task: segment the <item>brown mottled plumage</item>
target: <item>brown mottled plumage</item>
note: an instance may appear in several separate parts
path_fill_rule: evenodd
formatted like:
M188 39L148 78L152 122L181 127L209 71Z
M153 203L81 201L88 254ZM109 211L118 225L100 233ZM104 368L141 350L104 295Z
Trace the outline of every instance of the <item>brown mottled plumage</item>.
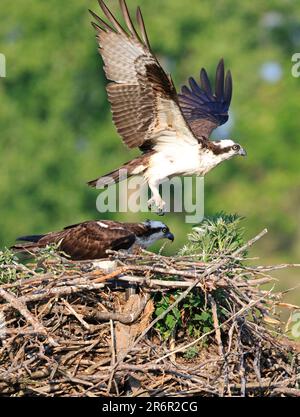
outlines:
M158 212L162 213L165 205L159 194L159 184L168 178L178 175L196 175L203 176L221 162L236 155L245 155L245 151L231 140L221 141L209 141L209 136L214 128L227 121L232 92L232 83L230 71L224 78L224 61L220 61L216 73L215 92L213 93L206 71L202 68L200 76L200 86L190 77L190 89L183 86L182 93L178 96L170 75L166 74L151 50L140 8L137 9L137 31L130 16L125 0L118 0L125 24L124 29L102 0L98 0L103 13L108 21L108 23L93 12L91 13L97 23L92 23L97 32L99 51L104 63L104 69L107 79L111 81L106 87L111 106L114 123L124 143L130 148L138 147L144 154L111 173L89 182L90 186L101 188L124 179L120 172L127 170L127 177L134 175L142 175L147 182L153 194L147 204L157 206Z
M152 221L147 221L143 223L125 223L106 220L101 221L89 221L69 226L58 232L53 232L43 235L24 236L17 239L21 241L30 242L32 243L18 244L11 248L19 252L33 252L50 244L57 244L59 249L74 260L98 259L107 257L106 250L131 250L134 246L146 248L159 239L166 238L173 241L174 237L166 225L160 222Z
M165 102L174 101L176 105L176 117L181 117L181 123L188 129L177 103L177 93L171 78L166 74L151 51L140 9L137 9L137 18L142 37L142 39L135 29L128 11L125 1L121 0L120 5L127 28L128 34L120 25L102 0L98 1L111 26L94 13L90 11L99 24L92 23L97 32L97 38L99 45L99 52L103 58L106 77L113 82L107 85L108 98L111 104L114 123L125 144L130 148L141 146L162 129L168 129L168 124L163 120L165 111L159 109ZM174 119L171 107L168 111L170 120Z

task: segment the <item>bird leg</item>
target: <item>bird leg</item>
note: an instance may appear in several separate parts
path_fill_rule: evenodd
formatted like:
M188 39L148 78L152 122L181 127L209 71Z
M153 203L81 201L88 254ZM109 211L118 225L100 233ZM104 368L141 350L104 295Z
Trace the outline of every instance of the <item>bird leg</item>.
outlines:
M148 201L148 208L152 210L152 209L156 211L156 213L160 215L164 215L165 213L164 209L166 205L166 204L162 199L159 193L159 184L156 180L156 182L149 182L149 186L151 190L152 194L151 198Z

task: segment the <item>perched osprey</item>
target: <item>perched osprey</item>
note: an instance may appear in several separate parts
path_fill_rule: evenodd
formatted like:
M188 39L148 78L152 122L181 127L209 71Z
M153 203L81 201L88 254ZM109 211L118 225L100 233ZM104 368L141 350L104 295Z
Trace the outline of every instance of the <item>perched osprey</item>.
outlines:
M119 23L102 0L98 2L109 23L90 11L98 24L92 23L97 32L100 53L104 62L104 68L107 78L112 81L107 86L108 97L111 104L114 123L125 144L130 148L138 147L142 152L141 156L132 160L113 172L87 183L91 186L99 188L124 179L119 173L127 171L127 176L143 175L151 190L152 196L148 202L149 206L155 206L159 212L163 212L165 203L159 193L159 184L168 178L178 175L194 175L203 176L220 163L237 155L245 156L246 152L240 145L230 140L209 141L209 136L214 129L228 120L228 111L232 95L232 79L229 70L224 78L224 63L222 59L218 65L216 73L215 90L214 93L205 69L201 69L199 85L192 77L189 81L190 87L182 87L182 93L178 95L170 76L165 73L151 50L140 8L137 8L137 18L140 34L136 30L129 14L125 0L120 0L120 6L126 26L126 31Z
M174 237L167 226L161 222L148 220L142 223L123 223L114 221L105 220L101 221L88 221L67 227L58 232L53 232L43 235L24 236L17 239L18 241L33 242L26 244L17 244L11 248L19 252L33 252L50 244L58 244L58 248L73 260L80 260L99 259L107 257L106 250L123 250L130 251L134 248L147 248L158 240L165 238L173 241Z

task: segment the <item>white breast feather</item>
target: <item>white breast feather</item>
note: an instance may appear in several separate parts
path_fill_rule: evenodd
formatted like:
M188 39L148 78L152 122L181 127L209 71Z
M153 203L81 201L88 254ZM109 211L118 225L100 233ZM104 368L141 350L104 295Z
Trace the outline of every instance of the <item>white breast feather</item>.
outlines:
M199 165L198 144L192 145L187 141L180 139L175 135L165 135L160 137L158 142L155 146L156 153L150 158L149 167L146 173L146 178L154 178L160 180L178 174L194 174L197 170Z
M182 135L179 139L177 135L167 134L165 133L157 139L157 143L154 148L157 152L150 158L149 167L145 174L146 179L149 181L162 181L163 179L177 175L196 175L203 176L224 160L228 159L232 156L229 152L216 155L209 149L204 149L195 141L192 145L189 141L189 136L186 137ZM228 139L226 146L230 144ZM226 141L224 140L223 147Z
M162 233L158 232L160 233L151 234L153 235L142 237L144 236L138 237L136 238L135 245L139 246L142 248L146 249L153 244L162 237Z

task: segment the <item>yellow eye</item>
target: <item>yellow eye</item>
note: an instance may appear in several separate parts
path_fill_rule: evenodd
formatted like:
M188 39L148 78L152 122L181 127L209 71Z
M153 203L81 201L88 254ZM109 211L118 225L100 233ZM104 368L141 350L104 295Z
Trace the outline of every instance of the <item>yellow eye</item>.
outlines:
M168 229L167 231L167 228L163 228L162 231L164 234L167 233Z
M240 149L240 146L239 145L235 145L231 148L234 148L232 149L236 151Z

